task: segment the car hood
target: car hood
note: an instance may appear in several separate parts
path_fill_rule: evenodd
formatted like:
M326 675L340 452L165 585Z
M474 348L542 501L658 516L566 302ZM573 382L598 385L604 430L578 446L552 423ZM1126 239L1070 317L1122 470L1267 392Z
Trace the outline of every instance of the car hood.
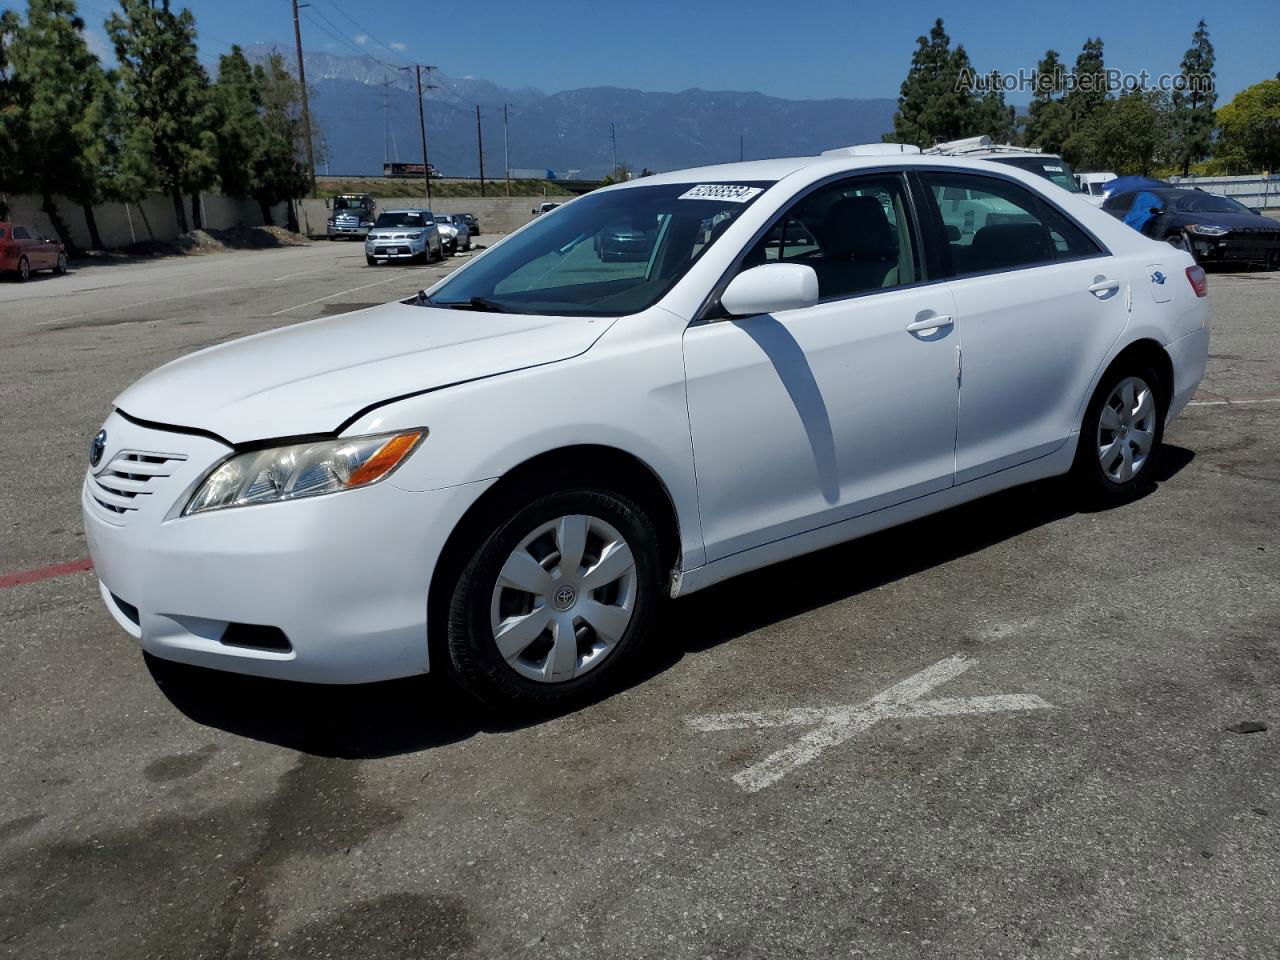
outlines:
M1248 213L1217 213L1183 212L1179 211L1174 215L1182 225L1193 223L1220 226L1229 230L1258 229L1280 230L1280 222L1258 214Z
M332 432L359 412L391 399L569 358L585 352L613 322L610 318L563 318L457 310L395 303L286 327L211 347L161 366L116 397L115 406L129 416L161 424L208 431L232 443Z

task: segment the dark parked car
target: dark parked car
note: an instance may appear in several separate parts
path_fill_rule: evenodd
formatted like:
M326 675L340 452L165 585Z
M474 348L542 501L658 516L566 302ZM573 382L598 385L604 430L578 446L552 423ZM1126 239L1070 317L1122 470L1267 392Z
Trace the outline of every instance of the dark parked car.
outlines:
M1274 269L1280 269L1280 221L1263 216L1230 198L1198 190L1153 186L1112 194L1103 202L1103 209L1154 239L1167 241L1191 252L1200 263L1234 262L1263 263Z
M471 236L473 240L481 234L480 224L477 218L472 213L463 213L458 215L466 221L470 229Z
M61 274L67 273L67 260L64 247L60 242L47 238L30 226L0 222L0 273L11 273L21 282L27 280L33 272L45 269Z

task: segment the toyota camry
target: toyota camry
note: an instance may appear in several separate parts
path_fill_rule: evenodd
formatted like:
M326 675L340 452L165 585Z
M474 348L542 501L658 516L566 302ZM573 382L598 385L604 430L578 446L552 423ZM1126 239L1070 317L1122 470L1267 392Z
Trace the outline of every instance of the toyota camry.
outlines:
M921 156L912 148L881 144L657 175L589 193L537 218L415 298L223 343L165 365L123 391L93 443L81 501L101 596L116 621L154 656L224 670L307 681L350 684L440 670L489 703L539 708L569 702L616 675L649 643L658 606L733 576L1041 478L1066 475L1078 493L1104 505L1121 504L1151 485L1164 430L1192 396L1205 368L1209 331L1205 276L1189 253L1149 239L1034 173L977 159ZM618 236L632 238L625 257L612 254Z

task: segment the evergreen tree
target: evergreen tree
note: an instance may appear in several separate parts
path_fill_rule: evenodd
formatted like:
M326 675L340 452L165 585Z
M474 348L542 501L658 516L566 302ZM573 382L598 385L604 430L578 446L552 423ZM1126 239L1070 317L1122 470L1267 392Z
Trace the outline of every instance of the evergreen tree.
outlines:
M1032 100L1029 106L1026 127L1026 142L1050 153L1060 153L1071 129L1070 115L1063 98L1066 81L1065 70L1057 52L1051 49L1047 51L1037 66Z
M970 121L970 131L972 135L988 135L995 143L1011 143L1016 139L1018 127L1016 110L1006 104L1003 91L999 84L1000 73L993 71L988 78L987 90L972 100L972 115Z
M19 189L20 161L17 149L24 136L25 114L17 83L12 74L9 59L9 51L21 27L17 14L11 10L0 11L0 219L8 218L8 206L5 196L6 191Z
M962 70L970 65L962 46L953 52L941 18L937 19L928 36L919 36L906 79L902 83L892 132L885 137L890 141L928 147L938 142L959 138L968 134L974 120L973 93L963 85Z
M1063 99L1070 130L1062 145L1062 155L1073 164L1080 164L1087 144L1084 138L1084 129L1094 112L1104 107L1110 98L1108 89L1103 52L1104 46L1101 37L1088 39L1077 57L1070 81L1070 88Z
M95 199L97 170L93 160L94 148L102 140L101 115L97 107L105 79L97 60L89 50L83 36L84 22L77 14L74 0L28 0L26 22L16 33L8 52L11 73L20 91L26 120L18 147L21 182L41 197L41 208L70 252L79 252L55 199L55 192L70 196L86 208ZM87 216L92 246L99 249L102 244L90 209Z
M289 229L297 231L297 220L293 200L307 192L310 182L305 163L305 132L301 117L300 87L279 53L272 53L265 64L254 69L262 100L265 133L264 146L254 170L254 197L259 203L265 223L272 224L270 208L279 202L288 202Z
M1189 175L1191 165L1205 159L1210 153L1215 117L1216 92L1213 88L1215 55L1205 21L1201 19L1193 36L1192 45L1185 53L1181 63L1181 76L1188 82L1187 90L1174 90L1172 100L1179 162L1184 176Z
M207 75L197 59L194 18L188 9L174 14L169 0L120 0L121 10L107 21L119 65L121 89L128 107L129 136L125 146L125 165L135 176L151 172L162 189L170 195L179 229L185 232L189 226L182 202L184 193L192 194L192 209L199 225L198 191L211 183L215 171L216 139L210 127L212 106Z
M266 145L266 130L262 115L262 97L258 80L253 69L238 46L233 46L230 53L220 57L218 77L213 86L212 95L215 117L214 130L217 143L217 164L219 181L223 195L244 199L254 195L256 186L254 174Z

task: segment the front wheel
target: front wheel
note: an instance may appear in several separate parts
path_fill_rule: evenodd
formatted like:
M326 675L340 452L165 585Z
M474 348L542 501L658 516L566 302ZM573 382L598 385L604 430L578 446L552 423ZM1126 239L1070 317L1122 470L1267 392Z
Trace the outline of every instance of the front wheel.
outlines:
M1167 402L1162 392L1160 378L1151 367L1140 363L1119 366L1107 372L1089 404L1082 425L1073 473L1085 499L1098 506L1116 505L1135 498L1151 487L1163 437L1163 427Z
M649 634L661 585L658 539L653 523L643 509L625 497L607 491L582 489L546 495L497 519L458 578L450 601L447 641L453 673L466 689L490 705L545 710L570 704L619 674Z
M59 253L54 270L59 275L64 275L68 273L68 261L65 253Z
M366 261L367 265L372 266L377 266L378 262L375 258L366 254Z

